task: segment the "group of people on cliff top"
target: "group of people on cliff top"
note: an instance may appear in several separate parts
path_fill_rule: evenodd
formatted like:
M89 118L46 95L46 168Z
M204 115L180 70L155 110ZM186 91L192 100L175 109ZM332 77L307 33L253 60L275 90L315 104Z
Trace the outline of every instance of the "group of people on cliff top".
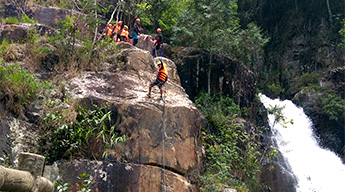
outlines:
M132 43L135 47L139 40L139 36L142 32L141 21L138 17L135 22L133 27L133 31L131 37L129 34L129 29L127 25L124 25L122 21L118 21L115 25L110 24L103 30L102 41L107 38L108 35L111 39L111 42L119 42L123 41L124 42ZM163 39L162 30L159 28L157 28L157 37L154 42L150 37L150 41L154 44L154 47L152 51L152 56L158 56L158 51L160 56L164 56L163 55L161 48L161 44L163 43Z
M139 17L137 18L133 27L133 29L132 36L130 36L128 31L128 27L127 25L123 25L123 21L119 21L114 25L109 24L106 29L104 29L102 37L102 41L107 38L108 35L111 38L111 42L119 42L123 41L126 42L131 43L131 39L133 39L133 45L136 46L139 40L139 35L141 34L142 30ZM162 100L163 98L163 87L167 81L168 79L168 72L165 64L164 64L161 59L160 62L157 62L158 69L156 79L149 84L149 88L148 97L151 97L151 91L152 87L157 86L160 90L160 96ZM154 42L150 37L150 41L154 44L154 47L152 51L152 56L157 57L159 51L159 54L162 58L163 54L161 48L161 44L163 43L163 39L162 30L159 28L157 28L157 36Z

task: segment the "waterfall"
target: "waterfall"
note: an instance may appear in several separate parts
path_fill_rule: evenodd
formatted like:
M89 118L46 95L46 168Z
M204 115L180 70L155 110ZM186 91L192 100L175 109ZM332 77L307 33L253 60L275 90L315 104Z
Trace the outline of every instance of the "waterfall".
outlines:
M296 191L301 192L338 192L345 191L345 166L337 155L329 150L321 148L312 130L312 124L309 118L304 114L303 109L296 106L289 100L281 101L277 99L273 100L260 93L260 100L268 110L273 106L283 107L282 114L287 121L293 119L293 124L289 123L275 122L276 120L274 115L268 115L270 125L272 133L272 138L275 142L279 151L281 152L285 160L290 166L292 171L296 178L297 182Z

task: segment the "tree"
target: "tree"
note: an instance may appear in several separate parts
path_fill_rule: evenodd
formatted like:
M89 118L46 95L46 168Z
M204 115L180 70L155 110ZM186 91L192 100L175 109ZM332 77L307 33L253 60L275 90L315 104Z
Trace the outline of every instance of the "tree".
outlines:
M163 30L164 36L168 38L172 36L172 28L176 23L179 16L181 12L182 8L184 8L188 0L182 0L184 1L178 0L137 0L137 9L136 14L142 21L146 27L150 32L154 32L159 26Z
M269 40L263 36L260 28L253 23L249 23L246 29L242 29L240 23L237 13L238 6L237 5L237 0L229 0L231 1L219 0L214 1L208 0L191 0L186 8L182 13L177 23L173 30L174 31L174 35L172 39L174 44L185 46L195 46L210 51L210 59L213 53L226 55L237 59L248 65L250 65L252 58L255 54L263 54L262 48Z

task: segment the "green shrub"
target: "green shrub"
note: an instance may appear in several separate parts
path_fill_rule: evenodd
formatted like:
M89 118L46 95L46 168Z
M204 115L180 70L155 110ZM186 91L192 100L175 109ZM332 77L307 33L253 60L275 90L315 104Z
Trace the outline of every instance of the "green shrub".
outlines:
M64 108L56 101L49 101L45 115L40 124L39 129L41 133L39 152L45 156L48 162L52 162L61 159L70 159L78 157L84 157L88 155L98 158L86 150L91 141L97 140L103 142L103 143L98 144L103 146L103 156L107 155L107 149L111 148L119 142L124 142L126 138L124 135L120 136L115 130L116 124L112 124L111 115L111 111L108 111L107 106L99 107L95 105L93 110L80 106L74 111L73 107ZM76 119L73 119L74 115Z
M316 72L312 72L314 73L304 73L304 74L300 76L299 80L299 84L302 86L304 86L317 85L319 82L321 78L321 75L318 73Z
M16 115L22 115L23 107L33 102L37 98L39 91L43 88L43 84L40 83L34 76L30 74L27 71L20 69L18 65L14 65L6 66L0 65L0 101L5 104L6 108L11 112L12 112Z
M10 44L10 43L7 38L4 38L1 43L0 46L0 57L2 57L6 50L6 49Z
M38 21L34 19L29 18L26 14L22 14L21 18L20 19L21 22L33 24L38 23Z
M77 184L81 189L76 192L91 192L91 185L96 182L94 181L90 178L90 174L83 173L77 178L80 180ZM58 192L68 192L70 184L68 183L60 184L57 182L55 183L55 187L57 191Z
M270 94L271 95L274 97L276 97L280 95L280 94L285 92L285 89L280 86L282 85L277 84L279 85L275 84L270 84L272 85L267 85L268 90L269 88Z
M3 19L3 23L8 24L19 24L20 22L17 17L11 17Z
M329 119L338 121L339 119L339 117L344 117L345 115L345 99L344 99L339 96L335 94L330 93L319 95L322 101L323 107L323 112L328 115Z
M245 130L248 128L241 122L243 121L234 117L239 116L239 106L236 105L231 98L228 98L221 95L217 95L212 97L207 94L203 93L198 96L195 102L198 107L208 119L210 126L202 129L202 133L204 140L203 144L206 150L206 172L200 177L203 184L201 188L202 191L222 191L227 186L231 186L235 188L239 191L246 191L250 189L254 191L261 187L257 177L260 173L261 165L260 160L263 155L259 151L262 146L259 139L262 135L262 131L258 130Z

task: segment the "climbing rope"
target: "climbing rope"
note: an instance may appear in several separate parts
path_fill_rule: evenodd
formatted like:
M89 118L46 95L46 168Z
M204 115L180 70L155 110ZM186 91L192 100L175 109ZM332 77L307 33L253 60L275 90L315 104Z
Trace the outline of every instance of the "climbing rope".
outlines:
M162 162L163 178L164 192L166 192L166 181L165 166L165 149L164 151L165 146L164 142L165 138L164 140L165 131L164 127L165 113L165 101L162 97L163 103L163 115L162 130Z

